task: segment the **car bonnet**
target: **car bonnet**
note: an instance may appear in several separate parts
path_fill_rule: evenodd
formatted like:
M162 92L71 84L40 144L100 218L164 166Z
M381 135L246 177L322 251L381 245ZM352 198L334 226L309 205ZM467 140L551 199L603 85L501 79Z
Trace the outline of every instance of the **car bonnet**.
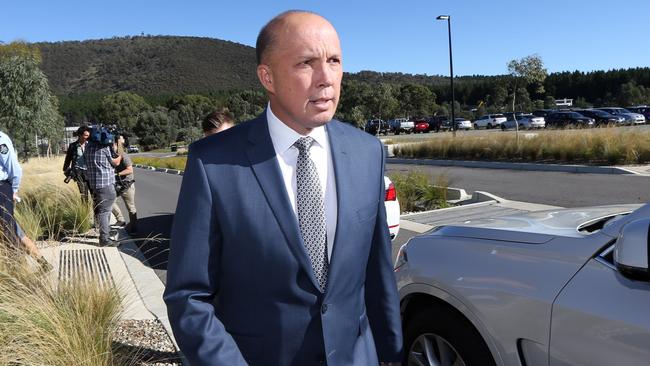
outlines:
M579 230L604 219L629 213L639 208L638 204L621 205L539 211L522 214L472 220L468 220L461 223L438 228L431 234L438 235L467 237L538 244L546 243L557 236L572 237L583 237L593 232L588 230L582 231Z

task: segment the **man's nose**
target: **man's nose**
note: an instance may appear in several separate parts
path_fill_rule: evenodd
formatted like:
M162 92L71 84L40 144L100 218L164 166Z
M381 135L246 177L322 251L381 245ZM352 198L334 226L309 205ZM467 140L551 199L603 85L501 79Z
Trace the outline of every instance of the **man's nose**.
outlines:
M331 64L325 61L325 62L318 63L315 72L316 85L319 87L328 87L333 85L335 72L332 68Z

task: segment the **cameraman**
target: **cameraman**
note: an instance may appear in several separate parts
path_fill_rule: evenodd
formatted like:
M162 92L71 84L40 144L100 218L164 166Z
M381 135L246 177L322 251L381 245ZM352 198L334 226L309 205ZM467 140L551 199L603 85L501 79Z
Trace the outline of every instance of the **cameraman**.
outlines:
M115 172L114 168L119 165L122 160L121 156L113 157L112 151L113 137L106 131L94 134L92 139L87 144L84 155L87 169L87 176L93 199L95 215L95 223L99 225L99 246L116 246L119 244L110 238L110 228L109 224L111 211L112 206L116 198L115 183Z
M119 136L114 148L117 153L122 159L121 163L115 168L116 175L116 192L117 196L122 198L124 203L127 208L129 215L129 225L128 230L131 235L137 233L137 212L135 202L135 188L132 162L124 148L124 136ZM126 223L123 215L119 207L116 199L111 210L117 221L116 226L124 226Z
M67 178L73 178L77 184L83 201L87 203L89 191L89 185L87 175L87 169L84 154L87 143L90 136L90 128L86 126L80 126L76 132L78 140L70 144L67 151L63 167L63 170Z

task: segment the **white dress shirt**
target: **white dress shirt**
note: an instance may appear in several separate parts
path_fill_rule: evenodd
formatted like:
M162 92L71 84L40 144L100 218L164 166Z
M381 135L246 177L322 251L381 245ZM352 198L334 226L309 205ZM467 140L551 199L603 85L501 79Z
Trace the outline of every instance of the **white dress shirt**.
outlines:
M323 125L312 130L308 135L316 141L310 148L310 156L316 167L324 196L325 215L327 240L328 262L331 258L337 222L337 202L336 187L332 156L327 131ZM297 207L296 203L297 191L296 166L299 150L293 145L299 138L304 137L281 121L273 114L269 102L266 115L271 138L291 205L297 218Z

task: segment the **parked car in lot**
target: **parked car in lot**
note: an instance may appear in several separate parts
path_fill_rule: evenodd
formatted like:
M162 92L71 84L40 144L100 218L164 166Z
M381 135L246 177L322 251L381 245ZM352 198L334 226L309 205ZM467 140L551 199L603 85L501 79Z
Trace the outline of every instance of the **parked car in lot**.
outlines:
M518 125L520 130L527 129L534 129L545 128L546 125L545 118L532 115L533 114L518 114L516 116ZM515 120L510 118L501 124L501 129L504 130L512 129L516 129Z
M381 119L372 119L367 122L365 127L364 130L370 134L375 135L380 134L387 135L389 131L389 127L388 122L385 121Z
M650 279L649 254L650 204L595 207L580 209L563 209L468 221L461 224L440 227L412 239L400 249L395 265L404 331L405 365L548 365L555 366L578 365L647 365L650 358Z
M642 114L645 118L646 122L650 121L650 106L643 105L641 106L636 106L625 108L628 110L634 113Z
M427 133L431 131L430 125L429 122L425 121L417 121L419 122L415 122L414 133Z
M139 147L136 145L129 145L127 148L127 153L139 153Z
M414 122L409 120L406 118L397 118L389 120L389 125L390 129L396 136L403 132L409 134L413 131L415 126Z
M641 114L632 112L624 108L616 107L604 107L602 108L597 108L597 109L605 111L611 114L622 116L626 119L626 123L631 125L636 124L642 124L646 122L645 117Z
M384 176L384 180L386 193L384 202L387 216L387 222L389 229L391 240L394 240L397 236L399 232L400 226L400 215L401 213L398 199L396 190L394 185L388 176Z
M472 124L470 120L463 118L457 117L459 118L455 118L455 123L456 121L455 128L457 130L468 130L472 129Z
M430 128L431 130L436 132L445 131L451 129L451 125L447 116L433 116L428 120L429 122Z
M555 112L548 114L545 118L546 123L546 127L564 128L569 127L580 127L584 128L589 127L593 127L595 123L594 119L572 111L561 111L559 112Z
M583 110L574 110L578 113L587 117L594 118L596 126L612 126L625 124L625 118L621 116L614 115L602 110L594 109L587 109Z
M502 114L491 114L489 115L485 115L474 121L473 125L475 129L483 128L490 129L498 127L502 123L508 119Z
M556 110L550 109L538 109L540 110L535 110L531 113L534 115L540 117L545 117L549 114L553 112L556 112Z

